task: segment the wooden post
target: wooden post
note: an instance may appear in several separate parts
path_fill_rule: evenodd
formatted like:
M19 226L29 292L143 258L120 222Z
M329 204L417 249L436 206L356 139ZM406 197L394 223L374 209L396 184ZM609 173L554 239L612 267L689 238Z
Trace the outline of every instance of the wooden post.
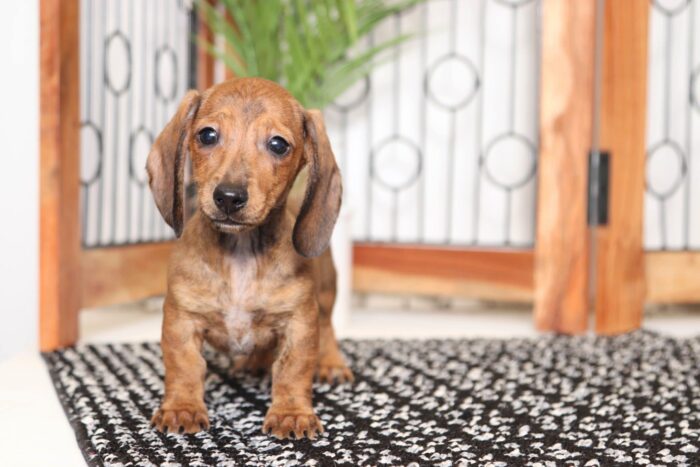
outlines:
M75 0L41 0L40 7L40 297L40 346L43 352L74 344L78 336L78 311L80 307L80 278L79 159L80 138L79 113L79 2Z
M597 244L596 289L596 332L603 334L615 334L640 328L645 298L645 265L643 247L643 204L645 185L645 155L647 75L647 53L649 1L607 1L605 6L601 88L600 149L610 152L610 177L609 224L599 228L595 236Z
M540 96L540 142L535 270L535 323L538 330L571 333L583 333L588 327L589 301L588 297L589 257L587 219L587 189L588 155L591 148L595 38L595 1L582 1L543 0L542 9L542 52Z

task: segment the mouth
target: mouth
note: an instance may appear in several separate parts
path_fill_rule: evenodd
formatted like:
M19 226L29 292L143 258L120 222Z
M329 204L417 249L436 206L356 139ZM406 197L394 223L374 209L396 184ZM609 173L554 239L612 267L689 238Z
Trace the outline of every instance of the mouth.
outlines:
M228 232L238 232L247 228L251 227L252 225L247 223L234 220L230 218L222 219L216 219L210 218L211 221L215 228L221 231Z

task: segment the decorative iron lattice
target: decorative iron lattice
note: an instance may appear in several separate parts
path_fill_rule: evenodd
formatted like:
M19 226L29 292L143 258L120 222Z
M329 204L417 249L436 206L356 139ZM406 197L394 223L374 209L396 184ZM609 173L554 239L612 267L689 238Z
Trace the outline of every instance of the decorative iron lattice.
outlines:
M430 0L390 19L369 36L368 46L394 35L425 31L415 39L394 48L393 55L364 81L356 85L326 111L329 129L346 181L346 204L351 205L354 213L354 235L357 240L476 246L529 247L534 243L535 200L538 135L539 2L532 0Z
M329 126L346 180L346 203L355 208L354 235L359 240L482 246L529 247L534 241L534 212L537 141L538 61L538 2L534 0L430 0L387 21L370 35L368 44L399 34L426 31L415 39L393 49L393 57L326 110ZM82 0L82 76L83 80L82 173L83 244L87 247L140 243L173 238L170 229L163 223L150 197L143 168L150 144L169 118L194 77L192 42L193 14L185 2L174 0L118 0L112 1Z
M172 231L162 220L148 191L145 161L154 139L175 111L180 99L188 88L194 87L194 53L191 39L195 23L190 3L183 0L81 0L81 178L82 242L84 247L99 247L166 240L173 237Z
M700 154L700 61L697 52L695 29L700 23L695 0L651 0L649 52L649 70L646 195L645 200L645 246L652 250L691 250L700 248L700 165L695 160Z

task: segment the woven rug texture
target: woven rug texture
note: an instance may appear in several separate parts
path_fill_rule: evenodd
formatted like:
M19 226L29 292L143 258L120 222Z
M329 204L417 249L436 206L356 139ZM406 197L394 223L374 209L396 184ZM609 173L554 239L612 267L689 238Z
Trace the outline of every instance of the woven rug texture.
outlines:
M645 331L614 337L575 337L553 336L534 339L408 340L345 340L341 344L357 379L353 385L314 385L314 406L327 432L315 441L277 440L260 432L270 397L269 378L247 374L229 376L227 356L207 350L206 400L212 425L209 431L193 435L157 433L149 423L163 393L163 367L158 343L81 346L44 354L55 387L88 465L168 465L172 466L297 465L441 465L513 466L700 465L700 338L676 339Z

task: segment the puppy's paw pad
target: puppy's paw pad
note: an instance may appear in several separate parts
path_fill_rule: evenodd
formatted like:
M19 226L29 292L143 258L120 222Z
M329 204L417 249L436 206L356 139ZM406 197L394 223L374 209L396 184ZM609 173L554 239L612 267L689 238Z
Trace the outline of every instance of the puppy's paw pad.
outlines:
M151 424L159 431L166 433L185 433L192 434L209 429L210 424L206 408L202 407L193 408L191 407L184 407L180 408L174 407L166 409L160 408L154 414L151 420Z
M313 440L319 434L323 433L323 427L321 422L315 414L303 413L287 413L270 410L266 416L263 425L262 431L266 434L270 434L279 439L293 438L300 439L307 438Z
M349 367L342 362L336 363L324 364L322 361L317 368L316 379L321 382L333 384L334 383L342 384L345 383L350 383L354 381L354 376Z

